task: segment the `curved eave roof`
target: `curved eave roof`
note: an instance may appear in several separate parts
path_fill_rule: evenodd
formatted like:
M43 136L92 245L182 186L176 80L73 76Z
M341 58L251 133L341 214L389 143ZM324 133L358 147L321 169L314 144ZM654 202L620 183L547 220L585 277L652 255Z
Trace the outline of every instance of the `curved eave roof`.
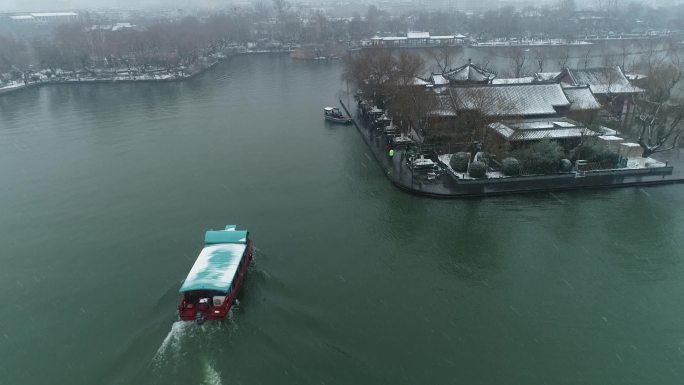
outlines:
M443 74L444 77L452 81L470 81L481 82L490 80L495 78L496 74L490 72L480 68L472 64L467 64L463 66L453 70L447 72Z

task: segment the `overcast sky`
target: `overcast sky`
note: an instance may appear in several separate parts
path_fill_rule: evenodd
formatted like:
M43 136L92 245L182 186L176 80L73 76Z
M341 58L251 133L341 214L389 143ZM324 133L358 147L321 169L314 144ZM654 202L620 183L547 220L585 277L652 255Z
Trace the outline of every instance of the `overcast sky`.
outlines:
M51 11L75 9L94 9L103 8L128 9L151 8L228 8L232 5L260 1L266 4L271 4L273 0L0 0L0 10L16 12L27 11ZM481 4L481 0L417 0L428 3L433 2L440 5L453 5L457 7L466 6L471 3ZM522 2L530 2L530 0L488 0L493 6L505 2L509 3ZM290 0L291 2L316 3L318 0ZM370 4L379 4L381 0L366 1ZM346 0L355 3L363 3L365 0ZM324 0L320 2L332 3L330 0ZM396 0L396 2L403 2L407 0ZM575 0L579 3L583 0ZM539 0L543 2L548 0Z
M73 9L87 9L108 8L125 9L130 8L134 9L141 8L167 8L190 7L195 8L199 6L209 7L213 6L226 7L233 3L232 1L210 0L0 0L0 10L16 12L25 11L38 11L47 10L51 11Z
M266 4L271 4L273 0L0 0L0 11L19 12L54 11L76 9L100 9L104 8L119 9L164 8L164 9L177 8L195 9L200 8L228 8L233 5L260 1ZM457 8L468 8L472 3L482 6L482 0L418 0L417 2L423 1L427 3L433 2L439 5L451 5ZM486 0L493 7L502 4L513 4L517 3L528 5L532 3L540 4L545 3L555 4L558 0ZM640 3L660 6L679 3L684 0L621 0L625 3L635 1ZM578 6L582 6L595 3L595 0L574 0ZM318 0L289 0L293 2L316 3ZM379 4L381 0L366 1L370 4ZM365 0L346 0L355 3L361 3ZM331 3L331 0L323 0L323 2ZM396 0L396 2L403 2L407 0Z

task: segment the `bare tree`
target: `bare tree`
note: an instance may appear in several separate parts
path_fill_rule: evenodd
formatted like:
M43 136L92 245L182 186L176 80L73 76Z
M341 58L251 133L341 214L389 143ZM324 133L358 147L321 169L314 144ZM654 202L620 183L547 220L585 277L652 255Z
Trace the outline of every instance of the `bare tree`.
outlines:
M628 40L623 38L620 42L621 53L620 56L620 64L623 69L625 68L627 56L630 54L629 49L630 44Z
M570 46L566 44L567 45L565 45L561 47L561 51L557 61L559 70L562 70L567 67L567 64L569 60L570 56Z
M367 99L371 99L378 104L383 104L388 95L388 85L392 83L396 77L396 68L392 50L390 49L380 48L378 49L361 50L357 55L349 56L347 60L343 74L343 78L350 83L353 87L361 92Z
M496 73L494 66L491 64L494 60L493 56L490 54L488 54L482 58L479 64L480 68L484 70L489 72Z
M542 49L539 48L535 50L535 57L537 64L537 72L544 72L544 62L546 58L544 54Z
M526 71L527 55L527 50L522 47L513 47L512 50L512 55L510 59L510 62L513 69L514 77L517 78L521 77Z
M645 57L647 81L645 85L645 92L633 97L633 102L636 109L638 136L638 142L643 149L642 156L647 157L655 153L671 150L677 147L678 141L684 131L684 125L681 121L684 117L684 100L674 92L680 83L683 73L679 56L670 56L670 62L654 65L648 65L649 60Z
M588 64L592 49L592 45L587 45L587 48L584 55L584 67L585 69L588 68Z
M451 68L451 65L459 60L462 54L462 48L458 47L452 47L445 45L440 47L434 48L428 51L429 54L438 66L442 74L446 72Z

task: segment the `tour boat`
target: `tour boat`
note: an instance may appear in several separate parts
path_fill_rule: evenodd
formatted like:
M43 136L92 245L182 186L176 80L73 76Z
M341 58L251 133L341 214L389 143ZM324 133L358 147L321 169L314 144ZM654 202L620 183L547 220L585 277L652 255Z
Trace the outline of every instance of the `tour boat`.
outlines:
M180 319L184 321L196 321L201 324L206 320L224 320L235 301L252 258L253 245L247 230L237 230L235 225L227 225L225 230L215 231L211 230L206 232L204 246L179 291L183 296L178 307Z
M335 107L325 107L323 111L324 111L324 116L325 120L336 123L346 124L350 124L352 121L352 119L341 112L339 108Z

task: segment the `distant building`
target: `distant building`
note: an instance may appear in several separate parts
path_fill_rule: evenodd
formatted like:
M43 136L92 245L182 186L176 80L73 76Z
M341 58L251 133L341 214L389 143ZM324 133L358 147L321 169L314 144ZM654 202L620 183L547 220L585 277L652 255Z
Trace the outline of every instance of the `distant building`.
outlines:
M10 20L15 23L32 23L36 22L36 21L33 16L29 15L13 15L15 16L10 16Z
M445 46L461 44L465 41L466 37L462 35L447 35L431 36L429 32L411 31L405 36L388 36L382 37L377 35L370 39L370 45L378 47L428 47Z
M127 22L125 23L104 24L102 25L92 25L90 28L91 31L109 31L113 32L125 30L129 30L144 31L145 29L144 27L140 27Z
M25 23L48 24L55 24L72 22L78 20L79 15L74 12L55 12L53 13L36 13L22 14L10 16L10 20L15 23Z
M407 44L410 46L421 46L428 45L430 38L430 32L407 32Z

